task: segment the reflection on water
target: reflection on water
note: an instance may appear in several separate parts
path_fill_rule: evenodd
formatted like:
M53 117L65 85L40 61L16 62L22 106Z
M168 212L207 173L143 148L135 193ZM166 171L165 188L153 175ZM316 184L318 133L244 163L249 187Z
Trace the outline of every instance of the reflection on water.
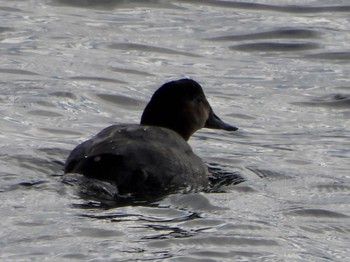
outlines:
M349 111L350 91L349 36L348 31L350 6L348 1L285 1L255 0L250 2L205 0L185 1L151 1L35 0L31 1L3 1L0 5L1 18L0 39L2 49L0 90L1 136L0 157L1 236L0 259L6 261L41 260L102 260L106 261L153 260L273 261L347 261L349 254L350 211L349 204L349 160L350 156ZM112 185L101 183L98 188L105 196L104 201L92 191L79 192L74 185L74 176L62 181L63 164L71 149L111 123L138 123L144 106L155 89L167 81L189 76L200 82L216 112L227 122L239 126L240 130L234 134L213 130L201 130L189 141L194 151L206 161L214 175L210 178L214 188L208 192L175 194L150 201L135 201L115 204L108 202Z

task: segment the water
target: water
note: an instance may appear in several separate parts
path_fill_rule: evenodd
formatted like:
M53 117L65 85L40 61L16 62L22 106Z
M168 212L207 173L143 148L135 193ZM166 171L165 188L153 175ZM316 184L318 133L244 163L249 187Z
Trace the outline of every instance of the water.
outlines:
M350 6L348 1L270 1L266 0L244 1L154 1L33 0L29 1L1 1L0 47L1 51L0 110L1 114L0 181L1 214L0 261L124 261L131 260L210 261L349 261L350 205L349 149L350 85L349 16ZM116 122L138 123L144 106L156 88L165 82L183 77L190 77L201 83L215 111L227 122L237 125L241 129L234 134L222 131L200 130L189 140L195 152L209 162L241 175L245 181L237 185L229 185L216 193L176 194L147 205L129 205L106 209L99 207L99 203L82 199L72 188L61 183L62 164L72 148L104 127Z

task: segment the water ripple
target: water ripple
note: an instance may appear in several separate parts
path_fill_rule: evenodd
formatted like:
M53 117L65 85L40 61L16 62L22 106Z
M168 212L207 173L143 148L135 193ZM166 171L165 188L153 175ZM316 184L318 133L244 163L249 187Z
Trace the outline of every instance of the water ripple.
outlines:
M350 191L350 185L338 184L326 184L322 185L315 186L315 188L320 192L332 193L336 192L336 193L340 192L349 193Z
M231 246L277 246L279 245L277 241L269 239L264 239L243 237L223 236L219 237L213 236L209 236L207 237L194 238L178 239L166 240L155 242L150 243L150 246L155 247L168 247L176 245L187 246L211 246L209 247L218 246L220 247Z
M221 36L219 37L209 38L206 40L221 41L232 41L253 40L270 39L274 38L283 39L299 39L316 38L319 36L319 32L315 30L308 29L288 28L284 28L286 29L279 29L270 31L253 33L249 34L233 35Z
M55 91L56 92L52 92L51 91L50 96L55 96L61 98L66 98L74 100L78 99L77 98L77 96L71 92Z
M10 27L0 27L0 34L4 32L13 31L14 29Z
M325 60L338 60L342 61L346 63L349 63L350 59L350 52L344 51L340 51L338 52L323 52L311 54L306 55L307 58Z
M69 78L73 80L86 81L98 81L105 82L116 83L125 84L126 82L120 80L108 78L102 77L97 77L81 76L74 76L76 77L71 77Z
M9 12L22 12L24 11L18 8L9 7L1 6L0 6L0 10L2 11Z
M333 12L350 12L350 5L328 6L314 6L292 5L273 5L254 3L250 3L230 1L205 0L204 0L179 0L179 2L188 2L192 4L203 4L221 7L230 8L240 9L272 11L280 12L295 13L312 13Z
M26 75L39 75L39 74L27 70L15 69L4 68L0 68L0 72L3 73L11 74Z
M165 54L176 55L180 55L192 57L199 57L201 56L193 53L179 51L167 48L153 46L141 44L131 43L116 43L108 46L108 47L112 49L125 50L134 50L144 52L160 53Z
M350 108L350 95L348 94L330 94L332 95L328 95L317 98L313 98L312 100L303 102L295 102L291 104L299 105L312 106L326 107L330 108L339 109Z
M286 43L266 42L261 42L257 43L250 43L242 44L234 46L231 46L230 49L235 50L249 52L255 51L262 52L289 52L302 51L315 49L319 47L320 46L316 43Z
M63 115L59 113L47 110L33 110L26 112L31 115L45 117L51 118L52 117L63 117Z
M346 218L350 217L346 215L341 213L336 212L323 209L302 209L298 210L295 210L287 212L285 212L286 215L297 216L308 217L327 218Z
M154 74L149 73L149 72L137 70L131 69L122 68L118 67L111 67L113 68L109 68L113 71L120 73L131 74L145 76L154 76Z
M144 106L144 102L141 101L134 98L132 98L120 95L100 94L96 94L97 97L102 100L116 105L121 106L124 108L134 109L136 110L140 110L140 108Z
M84 8L90 7L107 9L106 8L128 7L132 7L137 6L135 7L145 6L155 8L157 8L181 9L181 8L166 1L158 0L146 1L148 0L97 0L99 1L93 0L54 0L59 4L78 7L86 7Z

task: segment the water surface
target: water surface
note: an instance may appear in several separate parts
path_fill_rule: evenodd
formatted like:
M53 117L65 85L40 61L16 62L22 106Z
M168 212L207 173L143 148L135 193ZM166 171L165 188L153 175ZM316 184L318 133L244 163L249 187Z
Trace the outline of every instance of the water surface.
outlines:
M0 56L0 123L1 133L0 160L1 236L0 258L4 261L48 260L53 261L125 261L130 260L215 261L345 261L349 258L350 208L349 160L350 156L350 96L349 1L217 1L213 0L191 1L155 1L31 0L31 1L1 1ZM188 76L201 83L216 113L227 122L236 125L241 129L235 133L213 130L200 130L190 140L193 150L214 167L239 174L244 182L223 186L216 192L172 195L152 203L103 208L98 200L81 198L71 186L61 183L62 165L71 149L106 126L116 122L137 123L145 105L154 91L164 82Z

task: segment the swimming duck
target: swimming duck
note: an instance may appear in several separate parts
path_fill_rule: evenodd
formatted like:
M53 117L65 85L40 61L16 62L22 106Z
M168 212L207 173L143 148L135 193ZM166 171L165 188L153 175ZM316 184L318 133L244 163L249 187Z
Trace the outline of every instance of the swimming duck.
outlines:
M142 115L140 124L118 124L107 127L92 138L78 145L69 155L64 168L64 173L79 173L89 178L93 178L114 183L118 190L118 194L156 195L181 189L202 189L208 187L208 168L198 156L194 154L187 141L193 133L202 128L221 129L234 132L238 128L223 122L213 111L205 96L201 86L196 81L189 79L181 79L166 83L159 88L153 95L150 101L146 106Z

